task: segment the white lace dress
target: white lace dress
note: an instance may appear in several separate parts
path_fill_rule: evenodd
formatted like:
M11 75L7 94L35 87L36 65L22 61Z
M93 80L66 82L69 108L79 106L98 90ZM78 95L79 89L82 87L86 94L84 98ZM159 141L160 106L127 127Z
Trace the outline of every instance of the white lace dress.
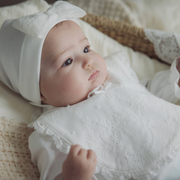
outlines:
M169 138L172 134L174 137L178 129L174 130L177 126L179 129L180 125L178 121L179 107L159 99L162 98L169 102L176 103L180 98L180 92L177 84L179 80L179 74L176 68L177 60L174 60L170 70L157 73L152 80L146 80L141 83L146 86L140 85L140 84L134 72L130 67L128 63L123 56L122 51L116 54L105 59L108 67L108 78L102 87L97 88L90 93L88 99L91 100L96 96L103 95L106 93L112 103L113 111L118 107L123 107L125 106L124 102L128 102L130 107L134 108L133 110L128 112L128 108L126 108L122 111L117 111L115 112L120 113L121 117L127 120L130 124L126 124L123 120L120 129L123 125L125 133L121 132L118 132L115 126L114 130L121 134L117 138L113 137L115 134L111 133L112 137L110 142L106 142L109 147L106 146L104 153L99 153L97 146L93 146L100 157L93 179L104 180L126 180L132 177L144 180L146 179L161 180L175 180L180 179L180 151L179 136L177 136L177 142L172 142L175 149L171 150L171 146L168 145L171 142ZM67 142L61 142L64 141L53 133L52 129L40 126L37 121L31 125L35 126L36 131L32 133L29 139L29 148L31 152L32 161L37 165L41 175L40 180L51 180L57 177L61 179L62 166L63 162L66 158L69 146ZM159 157L155 152L159 150L163 150L162 154L167 153L164 147L164 141L165 143L167 138L167 151L171 151L163 160L163 157L160 162L155 163L153 167L148 167L144 169L147 170L147 174L139 173L136 173L143 168L142 164L150 161ZM106 169L104 170L101 165L110 166L103 157L111 157L106 155L107 151L115 153L112 157L119 160L115 164L117 168L124 169L120 172L117 172ZM125 89L121 88L122 92L122 96L118 96L119 100L118 105L113 107L113 94L109 93L109 89L115 85L113 84L118 84L118 87L125 87ZM158 104L162 105L162 114L165 114L161 122L157 119L150 121L144 121L144 116L148 119L152 112L154 115L154 119L158 112L155 106L159 107ZM162 132L163 136L159 140L155 147L151 147L151 142L153 145L161 128L163 129L164 124L168 125L169 122L169 131ZM139 126L142 126L141 130L150 136L144 137L139 137L134 141L135 137L138 133ZM152 151L140 151L139 146L147 147ZM135 142L134 146L128 144L128 138ZM126 128L131 128L131 133L134 130L134 136L131 136ZM129 92L131 96L126 96L127 87L133 91ZM111 127L111 121L107 121L105 128ZM121 137L125 137L126 134L126 138L117 143L114 143ZM54 110L53 107L43 109L45 113L49 110ZM157 98L153 96L145 89L145 87L152 93L159 97ZM137 112L143 112L140 117L138 113L131 114L134 110ZM102 123L93 119L89 119L96 124ZM96 105L96 109L100 110L102 105ZM131 165L131 171L128 175L127 170ZM132 161L127 163L128 158L133 158ZM76 135L74 131L71 131L72 136ZM172 127L171 122L174 122L175 127ZM156 120L163 124L156 124ZM134 147L139 150L132 151ZM147 155L146 152L151 152L152 154ZM121 151L116 148L121 146ZM101 134L106 140L105 134ZM89 120L84 125L85 129L87 124ZM126 159L123 159L126 152ZM40 116L42 121L43 121L42 115ZM133 128L137 125L137 129ZM126 147L122 146L126 143ZM141 159L142 155L145 159ZM117 147L113 144L118 144ZM114 167L113 162L111 167ZM113 113L114 117L117 115ZM54 118L53 123L56 121ZM154 102L154 105L150 102ZM145 113L151 113L148 115ZM150 128L153 131L149 131ZM140 161L136 159L138 157ZM99 138L97 134L97 139Z

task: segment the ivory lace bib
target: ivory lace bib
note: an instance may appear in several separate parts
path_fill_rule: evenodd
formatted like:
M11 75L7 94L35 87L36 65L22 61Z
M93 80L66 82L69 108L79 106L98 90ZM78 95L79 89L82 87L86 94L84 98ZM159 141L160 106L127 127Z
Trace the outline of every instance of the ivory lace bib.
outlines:
M34 128L40 133L52 136L57 148L61 151L67 154L69 151L71 143L76 144L80 144L83 148L94 150L97 156L97 162L96 173L100 173L108 180L127 180L131 177L140 180L150 179L158 173L161 167L172 161L180 149L180 109L179 107L156 97L150 93L134 79L130 71L132 78L124 81L120 78L119 82L117 81L119 78L112 68L109 71L110 77L114 77L115 80L111 82L107 81L100 89L101 93L94 93L94 95L86 100L72 106L57 108L53 108L46 111L33 123ZM128 67L127 64L122 61L122 56L117 55L119 62L121 72Z

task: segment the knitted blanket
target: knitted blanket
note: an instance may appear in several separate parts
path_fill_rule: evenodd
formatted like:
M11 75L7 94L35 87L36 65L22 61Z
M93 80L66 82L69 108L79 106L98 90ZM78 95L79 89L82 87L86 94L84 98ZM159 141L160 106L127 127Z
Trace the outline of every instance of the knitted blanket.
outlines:
M39 178L39 173L37 168L31 161L31 157L30 152L28 148L28 139L29 135L35 130L28 128L26 124L14 121L9 121L3 117L1 118L0 119L0 179L3 180L11 180L9 179L18 180L38 180Z

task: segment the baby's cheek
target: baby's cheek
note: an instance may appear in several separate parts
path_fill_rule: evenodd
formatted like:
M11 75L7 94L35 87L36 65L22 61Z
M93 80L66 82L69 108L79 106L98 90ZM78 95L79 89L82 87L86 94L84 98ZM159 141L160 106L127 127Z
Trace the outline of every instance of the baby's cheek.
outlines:
M48 83L48 82L45 81L41 81L40 84L40 90L41 94L45 95L45 96L49 95L51 91L51 87Z

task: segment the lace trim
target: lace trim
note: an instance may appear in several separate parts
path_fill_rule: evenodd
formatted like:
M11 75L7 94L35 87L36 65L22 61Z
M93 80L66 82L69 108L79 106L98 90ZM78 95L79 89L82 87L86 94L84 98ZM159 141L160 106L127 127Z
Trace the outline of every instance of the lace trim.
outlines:
M144 31L147 38L154 44L154 48L157 55L160 59L169 64L171 64L176 57L180 56L180 48L178 44L178 40L180 40L180 36L176 34L165 32L160 31L156 30L149 29L145 29Z
M175 149L171 152L171 155L169 155L164 159L163 159L159 162L157 162L156 166L149 169L149 172L144 172L144 174L141 173L143 172L135 173L137 172L124 174L122 172L118 172L107 169L100 165L97 165L95 170L95 174L98 173L102 174L106 180L129 180L131 177L135 179L142 180L150 180L156 176L159 173L160 169L167 165L174 160L177 156L179 152L180 143L178 144L177 144ZM66 154L68 154L69 151L71 146L71 143L68 142L64 139L58 135L52 130L51 130L39 121L38 120L34 122L33 125L36 131L41 134L48 135L53 137L53 140L57 149Z
M58 149L62 152L66 154L68 154L69 150L70 150L71 144L66 141L61 137L58 135L52 130L51 130L48 128L43 124L41 122L37 120L37 122L36 120L33 124L33 126L38 133L51 136L53 137L53 140L57 149Z

